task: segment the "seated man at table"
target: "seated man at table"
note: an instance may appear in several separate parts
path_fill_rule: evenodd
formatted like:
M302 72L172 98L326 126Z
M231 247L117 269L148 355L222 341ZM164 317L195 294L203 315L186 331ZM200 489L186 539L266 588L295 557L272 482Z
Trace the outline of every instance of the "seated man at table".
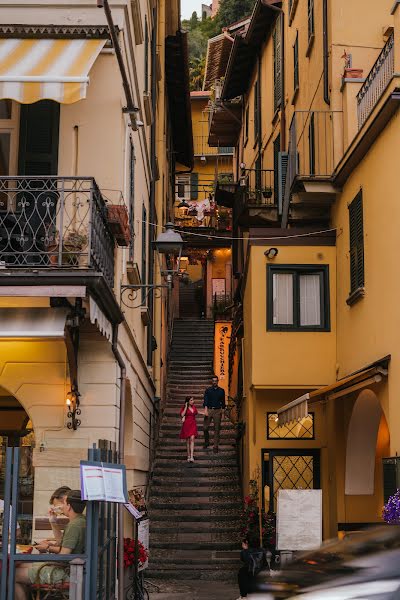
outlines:
M54 553L52 548L48 549L49 554L83 554L85 550L86 524L86 519L83 513L86 505L86 501L82 500L80 490L72 490L67 495L63 507L63 514L70 520L63 533L60 548ZM29 597L27 587L33 584L41 584L45 585L61 583L70 580L65 569L67 563L58 563L60 564L35 563L25 564L17 567L15 578L15 600L28 600Z

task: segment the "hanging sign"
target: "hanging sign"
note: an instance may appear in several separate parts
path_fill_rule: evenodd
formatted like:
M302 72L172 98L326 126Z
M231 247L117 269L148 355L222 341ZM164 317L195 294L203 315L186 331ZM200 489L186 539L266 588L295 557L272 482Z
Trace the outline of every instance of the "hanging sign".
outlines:
M138 531L138 538L139 542L141 542L145 549L147 553L147 559L144 564L140 563L139 566L139 571L145 570L148 566L149 560L149 526L150 522L149 519L142 519L138 524L137 533Z
M214 341L215 345L214 352L214 373L219 377L219 386L223 388L228 394L229 376L228 372L229 366L229 348L232 326L231 322L215 322L215 332Z

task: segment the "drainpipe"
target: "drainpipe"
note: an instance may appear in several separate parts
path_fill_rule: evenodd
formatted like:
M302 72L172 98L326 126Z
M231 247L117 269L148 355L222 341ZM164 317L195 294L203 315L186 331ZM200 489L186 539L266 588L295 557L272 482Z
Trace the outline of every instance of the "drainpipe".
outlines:
M324 96L324 100L326 104L330 105L329 77L329 55L328 32L328 0L323 0L323 69L324 75L323 80Z
M150 223L156 223L155 193L156 185L155 175L156 171L156 122L157 108L156 103L157 85L156 80L157 58L157 26L158 12L156 3L153 12L153 25L151 49L151 92L153 120L151 127L150 146L151 174L152 178L150 186L150 196L149 200L150 214ZM151 366L153 363L153 346L154 324L154 298L152 293L148 295L149 303L150 322L148 327L147 346L147 364ZM148 248L149 264L148 275L150 284L154 283L154 254L152 242L155 237L155 226L149 225L149 243Z
M125 422L126 390L126 366L118 347L118 325L113 326L112 351L121 371L120 380L120 405L119 428L118 451L118 460L121 465L124 461ZM123 524L124 508L122 504L118 504L118 546L117 550L118 564L118 600L124 600L124 542L124 528Z

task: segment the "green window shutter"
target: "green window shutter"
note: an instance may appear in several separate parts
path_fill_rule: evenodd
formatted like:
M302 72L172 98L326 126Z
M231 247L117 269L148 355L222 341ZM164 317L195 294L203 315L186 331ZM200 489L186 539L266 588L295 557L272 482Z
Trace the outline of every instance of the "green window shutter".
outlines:
M281 215L283 211L283 204L285 192L286 179L289 159L289 155L288 152L279 152L278 157L278 213Z
M20 121L19 160L19 175L58 175L58 169L59 123L60 104L49 100L45 100L32 104L21 106Z
M363 222L363 203L362 192L361 190L349 206L350 243L350 280L351 288L350 293L354 292L358 289L364 287L364 245Z
M134 228L135 206L135 160L136 162L135 153L135 149L133 144L131 140L130 147L130 158L129 181L129 215L130 237L129 256L130 260L133 260L134 254L134 238L135 232Z
M274 61L274 108L275 112L281 105L282 101L282 59L281 36L281 21L278 16L273 32L273 39Z
M192 171L190 180L191 190L191 199L193 200L197 200L199 195L199 174Z
M400 457L393 457L389 458L382 458L383 470L383 486L384 504L388 501L390 496L394 495L400 486Z

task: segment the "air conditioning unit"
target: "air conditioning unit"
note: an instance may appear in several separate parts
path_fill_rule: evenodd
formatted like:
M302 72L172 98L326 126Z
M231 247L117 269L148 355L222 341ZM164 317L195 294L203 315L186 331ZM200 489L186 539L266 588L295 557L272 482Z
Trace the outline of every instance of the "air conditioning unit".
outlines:
M384 504L388 501L389 497L396 493L396 492L400 487L400 457L396 456L397 457L382 458L383 470L383 488Z

